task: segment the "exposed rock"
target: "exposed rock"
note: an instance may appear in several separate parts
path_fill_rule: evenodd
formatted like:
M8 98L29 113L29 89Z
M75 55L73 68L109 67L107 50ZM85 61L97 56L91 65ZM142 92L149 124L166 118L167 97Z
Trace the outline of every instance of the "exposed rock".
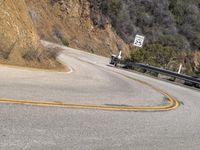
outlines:
M55 53L54 56L41 45L39 36L38 35L31 18L30 19L25 1L23 0L15 1L17 0L1 0L0 3L0 62L2 63L18 65L36 67L49 68L54 67L58 67L59 63L55 61L55 57ZM35 13L34 15L35 19L38 19Z
M2 54L4 53L3 57L2 55L0 56L1 57L7 58L14 62L21 61L22 57L26 52L27 51L31 49L35 49L40 50L40 46L39 38L32 22L27 12L26 4L25 4L24 0L17 1L13 0L7 0L2 2L0 6L0 36L1 54Z
M106 25L105 28L101 28L94 26L91 19L90 6L91 6L90 1L86 0L51 0L47 1L33 0L26 0L29 10L30 14L37 29L38 33L42 38L47 40L65 43L69 43L70 47L82 49L90 52L106 56L108 56L112 53L116 53L122 49L126 55L129 53L129 48L120 37L116 34L111 25Z

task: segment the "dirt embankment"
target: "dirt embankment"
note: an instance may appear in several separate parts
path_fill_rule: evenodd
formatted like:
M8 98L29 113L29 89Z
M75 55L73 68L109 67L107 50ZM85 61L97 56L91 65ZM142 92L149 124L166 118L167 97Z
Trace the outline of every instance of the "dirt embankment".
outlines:
M42 46L40 42L40 38L38 37L37 32L31 19L28 13L27 7L25 1L23 0L15 1L17 0L1 0L0 3L0 63L10 64L15 65L35 67L46 68L60 68L60 63L56 61L56 53L52 54L52 51L48 50L47 50Z
M44 1L38 0L25 0L28 6L28 10L31 17L37 29L39 36L43 39L60 43L62 43L71 47L76 48L82 49L88 51L92 53L108 56L113 53L117 53L119 50L123 50L126 55L129 51L128 45L126 45L122 39L118 37L118 36L112 28L112 27L109 23L102 27L94 26L91 17L91 4L89 0L48 0Z

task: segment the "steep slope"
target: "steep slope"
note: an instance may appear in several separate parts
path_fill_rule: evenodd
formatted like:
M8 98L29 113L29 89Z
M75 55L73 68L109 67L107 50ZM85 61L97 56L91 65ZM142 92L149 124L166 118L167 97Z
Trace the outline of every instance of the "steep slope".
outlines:
M146 44L156 43L160 43L164 46L173 46L177 49L184 50L188 50L190 49L195 50L200 49L200 0L91 0L91 2L94 7L92 10L93 21L97 24L105 24L101 18L109 17L113 26L116 30L120 37L124 39L128 43L133 42L135 34L139 33L146 36ZM99 17L99 11L101 17Z
M136 34L140 34L145 36L145 44L144 48L137 50L133 47L131 56L133 60L136 60L140 62L162 67L171 66L168 64L175 64L175 71L180 64L183 63L185 72L184 73L192 75L197 73L200 74L200 69L198 63L196 63L200 61L200 58L198 54L200 49L200 1L198 0L128 0L90 0L91 4L91 18L96 26L103 26L108 23L104 20L110 20L110 22L117 33L125 42L129 44L133 43ZM166 69L173 68L170 67Z
M0 3L0 62L2 63L18 65L27 66L47 68L52 68L60 66L58 62L56 62L55 57L55 56L50 55L51 52L44 49L40 43L40 40L38 36L33 23L28 13L26 4L24 0L14 1L16 0L1 0Z
M59 42L71 47L83 49L88 51L94 53L106 56L108 56L114 52L118 52L119 50L123 50L125 54L128 54L129 49L122 39L118 37L118 36L113 30L111 25L107 24L102 28L94 26L92 21L90 17L91 13L90 14L90 9L91 3L87 0L48 0L44 1L36 0L26 0L27 6L28 4L29 13L37 29L38 33L42 39Z

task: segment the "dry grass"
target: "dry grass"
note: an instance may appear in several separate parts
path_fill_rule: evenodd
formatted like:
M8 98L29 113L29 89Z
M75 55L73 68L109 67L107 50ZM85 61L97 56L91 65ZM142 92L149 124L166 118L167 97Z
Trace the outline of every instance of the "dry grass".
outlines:
M9 59L9 54L8 54L1 49L1 46L0 49L0 63L2 64L9 65L13 65L23 67L28 67L35 68L52 70L61 71L68 71L68 68L57 59L58 56L61 50L56 48L52 49L49 48L45 49L44 49L40 52L40 54L38 50L28 50L23 56L22 54L22 59L19 61L18 61L14 59Z
M24 0L17 1L11 0L1 1L0 10L0 63L5 64L18 66L38 68L47 69L59 70L63 70L67 67L64 67L57 59L58 54L59 56L59 51L52 49L45 49L41 44L39 36L38 36L33 23L28 13L26 4Z

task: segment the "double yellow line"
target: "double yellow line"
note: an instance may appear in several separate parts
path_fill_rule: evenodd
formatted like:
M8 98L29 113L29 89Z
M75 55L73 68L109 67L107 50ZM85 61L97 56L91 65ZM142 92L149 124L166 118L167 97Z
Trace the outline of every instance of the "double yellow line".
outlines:
M29 105L33 106L48 107L60 107L64 108L81 109L92 109L103 110L120 111L167 111L175 109L179 106L179 103L175 100L171 98L169 100L169 104L168 104L164 106L111 106L101 105L83 104L70 104L58 102L37 101L27 100L17 100L13 99L1 98L0 101L0 103L11 104Z
M104 105L86 104L74 104L58 102L39 101L27 100L20 100L4 98L0 98L0 103L11 104L29 105L33 106L50 107L60 107L64 108L81 109L92 109L101 110L120 111L166 111L173 110L179 107L180 103L174 98L165 92L143 81L127 76L123 74L119 73L120 74L138 82L142 83L158 92L164 96L168 100L168 104L161 106L120 106Z

